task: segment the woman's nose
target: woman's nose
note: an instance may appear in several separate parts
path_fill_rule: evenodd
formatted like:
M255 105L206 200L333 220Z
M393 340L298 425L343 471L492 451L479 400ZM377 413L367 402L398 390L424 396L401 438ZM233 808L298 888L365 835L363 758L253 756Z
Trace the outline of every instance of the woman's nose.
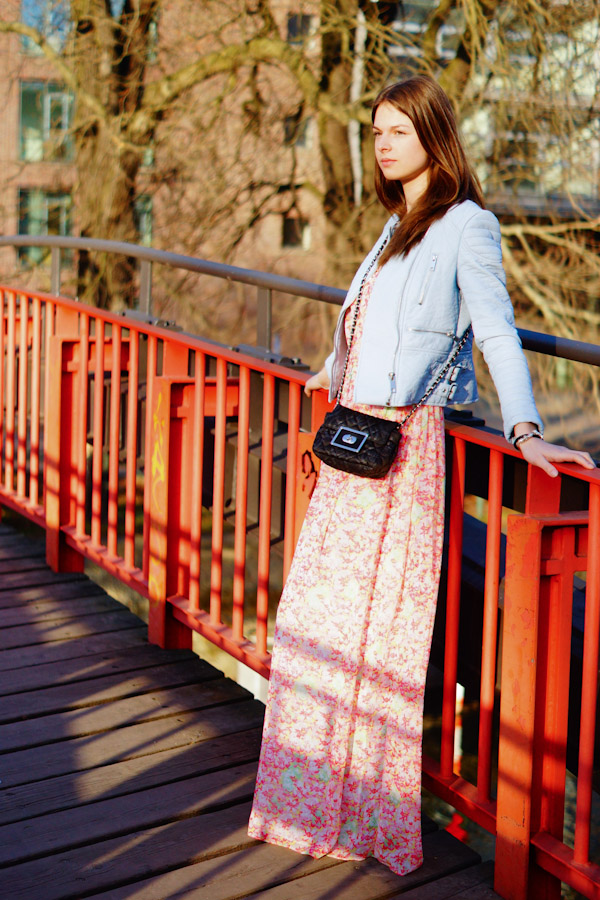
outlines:
M377 136L376 141L376 147L379 152L382 152L389 149L389 138L385 135L382 134Z

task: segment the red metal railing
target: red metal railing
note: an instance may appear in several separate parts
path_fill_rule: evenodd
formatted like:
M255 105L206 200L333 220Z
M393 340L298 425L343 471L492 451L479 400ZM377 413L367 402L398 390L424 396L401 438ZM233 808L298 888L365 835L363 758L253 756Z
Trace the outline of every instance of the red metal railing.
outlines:
M594 767L600 604L600 479L597 472L558 467L583 500L580 512L560 512L561 494L570 494L564 478L551 479L535 468L529 471L522 491L525 511L508 515L506 534L506 565L501 616L502 659L497 658L501 555L504 470L517 453L500 437L459 426L446 428L453 447L451 474L443 710L439 761L424 759L424 784L496 836L496 890L506 898L560 898L562 880L589 898L600 896L600 868L589 857ZM486 448L488 478L486 494L488 499L482 621L477 772L472 782L453 772L455 708L461 595L460 569L464 566L462 539L467 446ZM574 577L586 573L583 655L578 683L570 685L570 676L579 665L572 647ZM565 780L568 767L567 742L571 728L570 769L577 772L577 800L573 847L565 841ZM500 694L499 725L494 728L494 712ZM491 778L497 753L497 779ZM580 715L576 716L577 697L581 695Z
M0 501L46 529L48 562L56 569L80 570L87 557L149 599L149 639L163 645L189 647L194 630L261 674L268 675L270 634L277 598L289 567L306 498L301 460L328 405L322 393L302 397L306 374L210 343L53 296L0 288L0 429L2 439ZM556 480L526 466L519 454L498 434L451 423L447 425L449 498L445 592L439 605L443 652L434 652L433 662L443 667L440 743L424 757L424 784L497 836L496 889L506 898L559 898L561 879L588 897L600 896L600 870L589 857L594 774L600 598L600 543L600 476L566 465ZM454 753L457 682L467 679L477 718L476 771L455 772ZM477 564L465 510L471 494L485 499L487 510L481 530L484 579L472 598L466 594L465 569ZM572 648L574 579L586 574L582 659ZM566 770L577 773L577 803L573 846L563 838ZM470 627L468 651L464 649L465 622ZM573 496L577 512L566 509Z
M4 349L2 423L4 441L1 501L47 529L49 563L55 568L80 569L86 556L150 599L150 639L188 647L196 630L263 675L268 675L268 643L269 595L282 587L271 575L272 565L288 568L295 544L295 480L287 478L284 532L271 522L274 436L277 428L284 434L287 452L277 464L279 475L295 471L304 374L207 343L54 297L3 290L1 341ZM262 381L262 426L250 428L250 378ZM249 540L255 555L254 601L250 602L246 565ZM210 546L206 539L202 494L210 497ZM251 480L259 507L248 522L247 495ZM225 541L232 532L233 562L224 561ZM224 616L222 605L223 592L231 594L231 607ZM41 332L46 349L42 380ZM225 484L232 471L234 446L236 477ZM229 582L224 588L224 572L229 569ZM39 474L43 464L43 497Z

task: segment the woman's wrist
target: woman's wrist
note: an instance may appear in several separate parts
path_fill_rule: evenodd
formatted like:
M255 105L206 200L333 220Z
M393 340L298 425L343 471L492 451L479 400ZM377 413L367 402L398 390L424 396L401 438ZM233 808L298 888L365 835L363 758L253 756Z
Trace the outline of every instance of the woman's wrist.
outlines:
M543 430L537 423L529 421L530 422L519 422L514 426L512 435L510 438L510 442L513 446L518 448L520 444L532 438L536 438L543 439Z
M543 439L543 435L537 428L531 429L531 431L519 434L520 435L513 436L512 441L514 447L520 449L521 445L529 440L533 438Z
M330 385L330 380L329 375L325 366L317 373L317 378L321 387L326 390Z

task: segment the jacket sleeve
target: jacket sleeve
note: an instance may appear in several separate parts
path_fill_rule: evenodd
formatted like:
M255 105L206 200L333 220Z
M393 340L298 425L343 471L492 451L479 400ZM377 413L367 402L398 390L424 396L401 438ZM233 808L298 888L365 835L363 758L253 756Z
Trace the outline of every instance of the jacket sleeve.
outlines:
M335 355L335 353L333 350L325 360L324 365L327 373L331 384L333 366Z
M475 341L482 352L491 374L499 398L503 419L505 436L509 439L517 422L534 422L541 430L542 422L534 400L529 369L515 325L513 307L506 288L506 278L503 266L499 222L490 211L478 210L466 223L459 244L457 271L458 286L471 318Z

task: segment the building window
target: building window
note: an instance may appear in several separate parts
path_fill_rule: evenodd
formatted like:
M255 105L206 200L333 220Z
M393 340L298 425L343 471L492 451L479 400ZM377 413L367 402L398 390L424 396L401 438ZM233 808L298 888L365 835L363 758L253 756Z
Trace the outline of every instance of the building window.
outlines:
M301 118L297 115L289 116L284 119L284 141L287 146L294 146L304 148L308 146L309 140L309 129L310 117L305 118Z
M151 64L157 62L158 38L158 19L159 11L156 9L148 25L147 38L147 51L146 60ZM125 5L125 0L109 0L110 12L114 19L118 19L122 16Z
M306 37L308 37L311 31L312 20L312 16L304 14L289 14L287 21L287 39L290 44L296 46L300 45Z
M151 246L152 242L152 198L147 195L141 195L135 199L134 210L134 218L140 244L144 246Z
M518 109L509 109L498 107L494 129L494 136L490 160L495 177L493 187L497 189L533 193L541 189L540 173L540 149L546 142L542 134L544 124L542 114L536 122L540 130L536 133L531 130L532 123L526 111L523 115Z
M515 130L502 132L494 136L493 158L497 172L497 178L501 187L519 191L536 192L540 186L539 182L538 149L536 139L527 133Z
M298 216L292 215L284 215L282 226L282 247L287 248L300 248L307 251L310 247L310 224Z
M57 51L61 51L64 46L69 29L70 19L70 6L68 0L21 0L21 20L24 24L36 29L49 43ZM24 36L22 44L24 50L29 53L41 53L41 49L28 38Z
M66 236L71 235L71 215L72 201L70 195L60 192L48 191L41 189L20 189L18 198L19 210L19 235L43 236L47 235ZM21 247L19 251L19 258L32 264L37 264L50 254L48 248L40 247Z
M399 76L406 77L421 70L422 49L421 44L430 16L437 6L436 0L413 0L413 2L401 2L397 4L395 18L392 26L399 36L398 42L391 41L388 51ZM455 57L464 28L464 16L460 4L455 4L458 8L451 10L436 34L436 53L439 63L443 66Z
M72 97L62 89L60 85L53 83L21 82L20 145L20 159L30 162L43 160L66 161L73 159L73 141L70 131L72 115Z

